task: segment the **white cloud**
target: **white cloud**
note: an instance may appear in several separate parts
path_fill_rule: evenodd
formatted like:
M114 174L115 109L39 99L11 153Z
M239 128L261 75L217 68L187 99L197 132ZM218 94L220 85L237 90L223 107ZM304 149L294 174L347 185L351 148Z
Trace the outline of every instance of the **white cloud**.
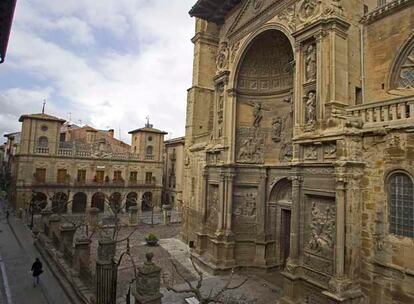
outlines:
M191 85L192 47L190 40L194 30L193 22L187 12L195 0L151 0L105 0L80 2L76 0L31 0L26 3L21 1L17 9L7 60L13 72L29 75L35 80L46 82L54 97L69 100L70 104L59 108L59 113L72 112L73 120L81 119L99 128L112 127L117 130L120 126L123 131L123 139L127 139L127 131L142 126L146 116L150 115L152 123L157 127L178 136L183 135L185 122L186 89ZM59 29L72 44L62 43L62 37L49 34ZM20 88L33 93L33 99L37 98L38 89L27 89L28 83L22 83ZM108 41L102 42L102 33L105 38L105 31L108 31ZM125 45L116 45L117 41L125 41ZM0 80L8 75L2 75L0 69ZM5 99L0 99L0 107L4 103ZM4 127L0 124L0 131L5 131ZM14 110L15 120L19 115Z

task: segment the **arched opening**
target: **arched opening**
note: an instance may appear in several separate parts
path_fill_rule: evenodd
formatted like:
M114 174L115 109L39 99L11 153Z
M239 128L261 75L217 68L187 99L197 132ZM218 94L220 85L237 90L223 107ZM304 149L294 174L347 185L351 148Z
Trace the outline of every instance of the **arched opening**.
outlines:
M153 153L153 146L147 146L146 150L146 154L148 155L152 155Z
M392 73L390 79L391 79L390 88L400 90L409 90L411 94L414 89L414 36L412 36L404 46L400 52L394 63L391 73Z
M79 192L74 195L72 203L72 213L85 213L86 209L87 201L87 196L85 193Z
M291 221L292 188L291 181L285 178L276 183L272 189L269 198L269 205L271 206L269 212L269 222L274 233L275 239L277 240L278 248L277 248L280 258L280 264L285 267L290 254L290 243Z
M67 212L68 196L67 194L62 192L57 192L59 193L55 193L52 198L52 212L57 213L65 213Z
M127 195L125 207L126 211L128 211L130 207L135 206L137 206L138 194L134 192L131 192Z
M145 192L142 197L142 208L141 206L142 211L148 211L152 210L153 206L153 196L151 192Z
M38 147L41 148L48 148L48 138L44 136L40 136L42 137L39 137L38 142Z
M32 212L36 214L36 213L40 213L41 210L47 207L47 197L44 193L38 192L34 192L32 198Z
M122 197L121 193L117 192L116 192L112 194L111 195L109 199L111 208L115 212L119 212L122 207Z
M105 195L101 192L97 192L92 196L92 200L91 205L93 208L97 208L102 212L104 211L105 201Z
M236 79L237 100L236 113L236 161L240 163L260 164L290 161L292 154L291 150L293 122L293 96L294 70L294 53L290 42L285 34L277 30L267 30L256 37L246 49L239 64Z

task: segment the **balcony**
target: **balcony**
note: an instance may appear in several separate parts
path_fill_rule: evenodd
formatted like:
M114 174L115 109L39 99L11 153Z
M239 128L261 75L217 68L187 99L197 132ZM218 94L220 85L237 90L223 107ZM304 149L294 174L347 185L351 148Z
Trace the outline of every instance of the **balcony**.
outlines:
M155 159L154 155L146 155L145 158L147 160L154 160Z
M414 126L414 98L401 98L393 100L372 103L351 107L346 110L349 116L360 119L364 124L364 128L370 128L387 127L408 125Z
M49 148L45 148L39 147L37 149L36 147L35 153L38 154L49 154Z
M156 185L155 180L153 181L135 180L137 181L98 181L94 180L76 181L78 180L67 182L62 183L55 181L40 181L33 178L31 186L58 188L77 188L75 187L84 188L113 188L136 187L143 187L154 186Z

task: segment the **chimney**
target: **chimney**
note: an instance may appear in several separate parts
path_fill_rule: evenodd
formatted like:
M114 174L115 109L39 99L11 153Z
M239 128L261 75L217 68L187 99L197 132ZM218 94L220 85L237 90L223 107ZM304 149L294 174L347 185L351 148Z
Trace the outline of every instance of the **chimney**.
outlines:
M112 138L114 138L114 129L109 129L108 131L108 135Z

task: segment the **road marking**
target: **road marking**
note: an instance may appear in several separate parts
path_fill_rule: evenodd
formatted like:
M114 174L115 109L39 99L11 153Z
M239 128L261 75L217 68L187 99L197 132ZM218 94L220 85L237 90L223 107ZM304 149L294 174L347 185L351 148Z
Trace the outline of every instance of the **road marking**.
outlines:
M3 284L5 291L7 300L7 304L13 304L12 300L11 293L8 281L7 273L6 272L5 265L2 258L1 253L0 255L0 266L3 279Z

